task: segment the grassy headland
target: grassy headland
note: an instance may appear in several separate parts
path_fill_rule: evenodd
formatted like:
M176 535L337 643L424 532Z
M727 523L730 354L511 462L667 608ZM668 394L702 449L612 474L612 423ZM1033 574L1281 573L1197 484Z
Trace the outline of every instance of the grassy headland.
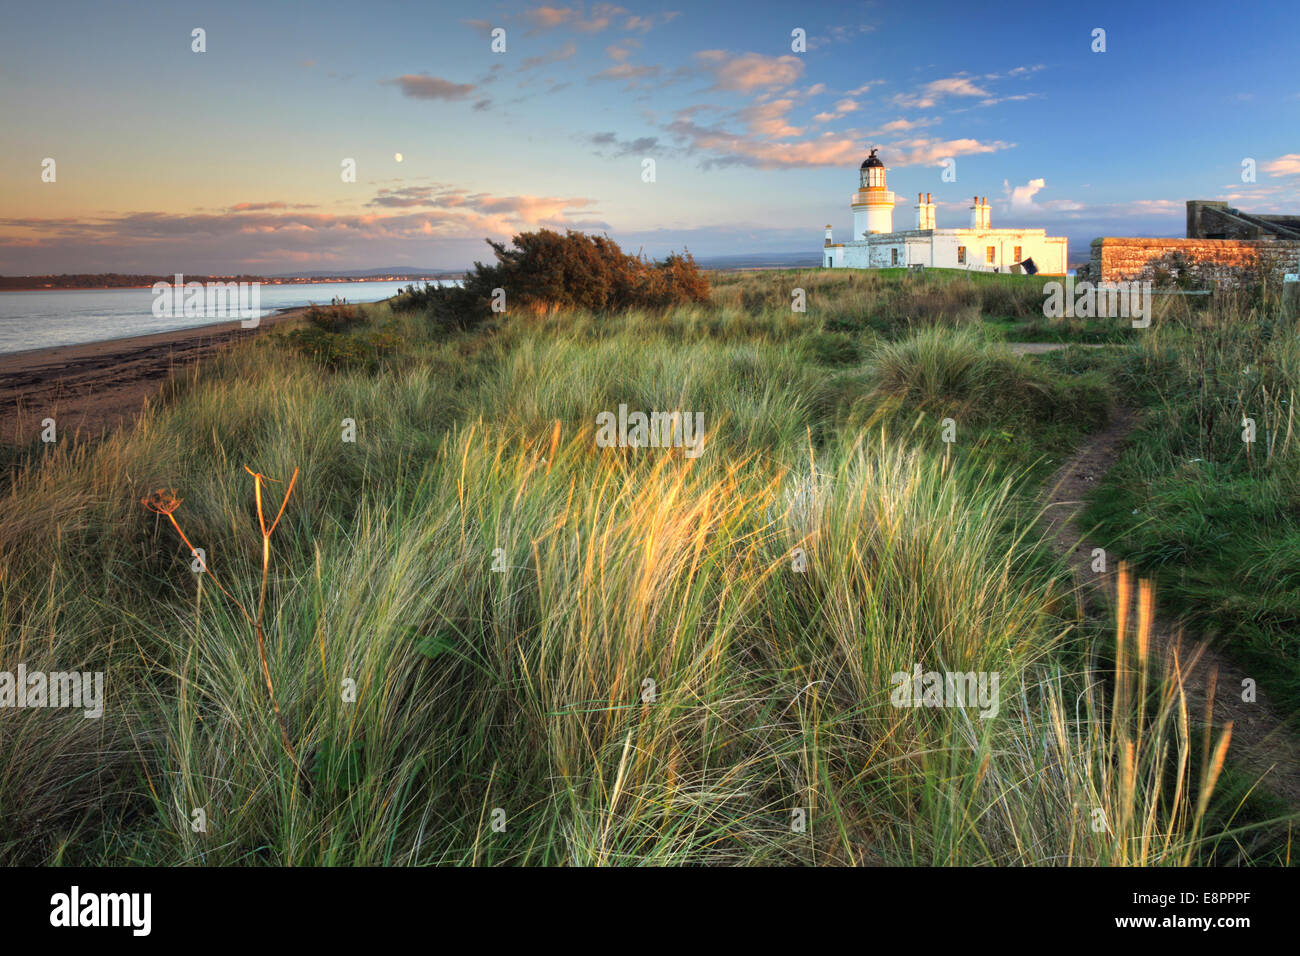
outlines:
M0 669L104 671L109 702L100 721L61 711L13 710L0 715L0 855L9 862L214 864L799 863L1114 865L1212 863L1242 820L1213 796L1225 738L1189 726L1177 684L1138 638L1082 616L1071 582L1035 524L1041 480L1123 400L1172 416L1237 416L1238 406L1220 394L1188 407L1183 359L1204 331L1117 335L1116 350L1018 357L1002 341L1043 321L1041 278L786 271L714 276L707 301L656 308L513 310L466 329L406 302L323 312L296 332L259 337L173 389L160 407L102 441L16 450L0 530ZM595 417L618 408L703 412L708 441L697 459L679 449L598 447ZM895 707L893 674L923 670L998 674L999 707ZM1273 458L1223 464L1225 485L1256 506L1255 483L1295 505L1294 443L1277 441ZM1178 482L1186 437L1155 420L1141 455L1148 481ZM268 525L296 469L299 476L278 527L264 537L248 468L280 482L262 485ZM1289 401L1298 367L1292 359L1270 365L1267 395ZM1251 517L1248 552L1263 561L1271 524ZM208 572L196 574L171 518L204 553ZM172 517L141 507L159 488L174 491ZM1242 326L1244 316L1198 317L1207 329ZM1227 444L1198 446L1204 457L1233 460ZM1140 534L1113 514L1109 534ZM807 312L792 311L792 289L805 290ZM1271 348L1296 331L1278 324Z

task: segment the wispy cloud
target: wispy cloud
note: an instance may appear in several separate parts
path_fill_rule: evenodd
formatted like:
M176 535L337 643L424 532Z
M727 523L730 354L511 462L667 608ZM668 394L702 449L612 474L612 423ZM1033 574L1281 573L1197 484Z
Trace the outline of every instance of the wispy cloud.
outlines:
M575 56L577 52L577 44L570 40L562 46L546 54L526 58L519 68L518 72L523 72L566 60Z
M613 27L619 27L628 32L648 32L656 26L669 22L680 14L676 10L647 15L634 14L625 8L611 3L595 3L588 13L582 5L560 7L547 5L539 6L526 11L524 16L533 26L532 33L564 27L569 27L579 32L592 34L602 32Z
M580 16L573 21L575 28L583 32L595 33L603 31L612 25L616 17L627 14L628 10L605 2L594 6L589 18L584 18Z
M596 147L595 154L604 158L619 158L629 156L645 156L651 153L659 155L663 152L659 137L653 136L646 136L629 139L620 139L614 132L602 132L587 136L588 141Z
M523 194L502 196L470 191L442 184L426 186L407 185L402 187L380 189L366 206L403 209L420 208L448 211L453 210L496 216L506 216L525 225L564 220L571 210L588 210L596 204L595 200L582 197L554 197Z
M969 76L959 75L931 81L925 84L916 92L896 95L893 100L897 105L907 108L930 108L936 106L942 99L950 97L974 97L987 98L991 96L989 91L981 87Z
M394 79L380 82L399 85L404 96L420 99L459 100L467 98L477 87L473 84L461 84L426 74L406 74Z
M485 38L490 38L491 32L495 25L490 21L482 19L463 19L459 22L469 27Z
M872 130L872 136L879 136L908 131L933 125L939 121L933 118L925 118L910 120L901 117L884 124Z
M232 213L253 212L280 210L317 208L315 204L292 204L281 202L241 202L228 207L227 211Z
M1300 153L1290 153L1266 162L1260 168L1270 176L1289 176L1300 175Z
M560 8L548 6L540 6L527 11L524 16L534 24L535 30L552 29L572 21L576 16L578 12L575 8L567 7Z
M631 54L632 49L641 45L639 40L632 38L627 38L616 44L611 44L605 48L606 55L611 59L617 62L625 62Z
M1045 68L1045 64L1026 65L1018 66L1007 71L1004 75L1008 77L1024 77L1037 72ZM994 80L1001 78L1002 74L995 73L985 74L985 79Z
M656 26L666 24L680 15L680 11L664 11L657 14L641 15L631 15L623 22L623 28L630 32L648 32Z
M818 114L813 118L820 123L830 122L860 109L860 102L851 98L843 98L835 103L832 109Z
M1036 93L1027 93L1004 96L990 96L980 101L979 106L983 107L987 107L999 104L1005 102L1011 102L1024 101L1037 98L1040 95Z
M821 49L829 44L849 42L875 30L874 26L870 24L860 23L856 24L842 24L831 27L824 35L808 35L807 40L807 46L809 50Z
M791 125L787 119L787 115L794 105L793 99L781 99L766 102L742 109L738 115L752 134L773 139L782 139L804 135L804 128Z
M695 61L714 78L713 89L747 93L766 88L789 85L797 81L802 74L804 66L800 58L792 55L770 56L757 53L733 54L723 50L705 50L695 54Z
M852 90L846 91L847 95L851 97L860 96L869 91L872 87L880 85L883 81L881 80L872 80Z
M624 62L608 68L590 77L588 82L595 83L605 81L628 81L625 89L635 89L642 81L654 79L660 75L661 70L658 65L636 65Z
M718 126L702 126L688 116L679 115L666 127L671 135L683 144L688 153L700 156L702 167L750 166L767 169L846 165L862 152L861 144L851 139L828 133L822 136L795 142L776 142L730 131Z
M966 155L985 154L1013 148L1015 144L999 140L983 141L972 138L961 138L947 140L920 137L898 141L881 148L888 151L892 159L886 164L892 166L927 165L939 165L946 159Z

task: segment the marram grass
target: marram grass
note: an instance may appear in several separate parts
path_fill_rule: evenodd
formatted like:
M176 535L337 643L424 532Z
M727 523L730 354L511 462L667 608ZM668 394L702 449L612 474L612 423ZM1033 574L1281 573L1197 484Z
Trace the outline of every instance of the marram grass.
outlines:
M261 342L100 444L54 449L13 476L0 529L0 666L104 669L110 702L103 722L4 714L0 739L0 855L18 862L209 864L732 864L1151 865L1196 862L1214 836L1201 830L1227 731L1216 732L1210 761L1188 759L1193 739L1175 663L1154 659L1139 629L1112 670L1082 636L1063 577L1051 572L1014 475L941 451L895 414L897 395L871 408L872 364L829 382L771 318L771 335L730 334L694 307L644 320L625 316L603 335L584 318L543 317L485 343L461 338L432 345L402 368L329 376ZM705 453L597 447L593 415L623 400L635 407L704 409L708 431ZM968 708L901 708L890 702L892 674L925 668L1000 674L1001 706L987 718ZM250 500L248 472L294 485L277 525ZM175 517L221 581L196 574L169 518ZM185 500L168 515L147 513L138 502L161 486ZM1020 367L983 356L982 376ZM341 440L342 418L357 422L357 441Z

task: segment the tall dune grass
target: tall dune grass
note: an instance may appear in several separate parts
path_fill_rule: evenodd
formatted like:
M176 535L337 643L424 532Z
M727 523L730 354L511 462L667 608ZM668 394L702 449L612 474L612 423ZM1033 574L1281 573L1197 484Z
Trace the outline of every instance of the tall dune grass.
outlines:
M7 861L218 864L560 864L701 863L1170 864L1197 861L1212 779L1194 776L1176 671L1142 658L1143 689L1121 696L1073 616L1066 581L1050 572L1017 476L972 452L946 456L910 424L919 410L890 392L881 370L922 358L901 348L837 370L815 365L781 316L685 308L665 315L535 316L496 335L437 340L391 368L327 375L270 340L241 351L129 427L92 446L51 448L12 477L0 526L0 664L105 670L109 713L102 724L32 711L0 722L0 852ZM676 450L597 448L593 416L617 405L705 411L709 441L698 460ZM898 708L890 702L893 675L921 664L928 670L998 672L1002 696L996 717L961 708ZM159 486L178 490L186 533L243 607L258 607L265 572L265 674L249 622L204 580L168 523L138 504ZM269 565L245 470L300 479L276 532ZM1026 372L982 353L979 404ZM267 676L303 772L296 770L267 697ZM357 441L342 441L342 419L355 420Z

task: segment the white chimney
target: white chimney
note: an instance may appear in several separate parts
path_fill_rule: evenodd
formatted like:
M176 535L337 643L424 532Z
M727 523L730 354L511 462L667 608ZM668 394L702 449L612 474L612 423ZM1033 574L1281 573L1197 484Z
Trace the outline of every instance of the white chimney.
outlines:
M987 229L991 229L991 207L988 202L987 197L983 197L982 204L982 228Z
M926 212L925 219L925 224L922 228L932 230L936 228L935 207L930 193L925 193L925 208Z
M832 226L828 223L825 228L825 246L832 246Z
M971 208L971 221L970 229L981 229L982 212L979 197L975 195Z

